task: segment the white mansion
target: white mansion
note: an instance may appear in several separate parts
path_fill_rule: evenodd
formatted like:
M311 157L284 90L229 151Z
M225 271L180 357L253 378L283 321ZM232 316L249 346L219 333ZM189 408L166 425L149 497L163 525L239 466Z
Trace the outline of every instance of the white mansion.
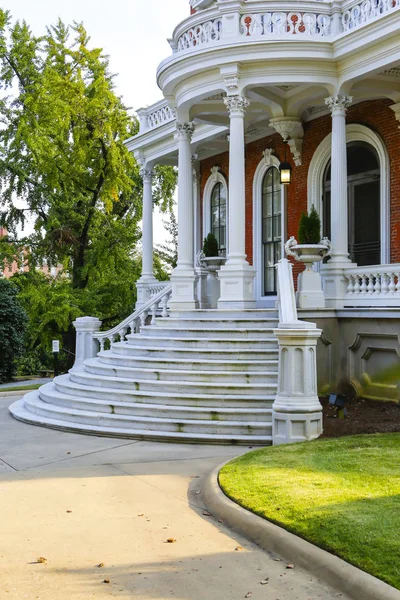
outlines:
M397 401L400 393L394 371L400 364L400 0L191 0L191 15L177 26L170 41L172 52L158 67L157 80L165 99L139 111L140 131L127 145L143 166L143 271L138 286L137 311L111 331L101 332L99 320L89 317L77 320L77 354L74 369L11 406L11 413L21 420L61 429L114 436L201 442L266 444L310 439L321 434L322 418L317 393L341 390L350 395ZM153 275L152 168L158 164L178 166L178 264L167 284L156 281ZM301 259L292 268L284 257L286 241L297 234L301 214L315 206L322 221L321 238L330 238L314 261L331 254L300 275L305 250L290 241L285 251ZM200 255L201 241L210 231L217 237L220 260L209 261Z

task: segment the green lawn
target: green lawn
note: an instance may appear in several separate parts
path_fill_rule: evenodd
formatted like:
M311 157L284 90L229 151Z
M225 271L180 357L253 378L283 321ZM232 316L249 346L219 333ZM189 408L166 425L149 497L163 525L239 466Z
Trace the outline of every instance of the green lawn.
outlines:
M226 495L248 509L346 560L373 575L400 589L400 433L365 435L321 440L305 443L273 447L251 452L232 461L221 470L219 478L220 484Z
M33 390L39 389L43 384L43 383L39 384L34 384L28 385L22 386L24 385L18 386L12 386L8 387L0 388L0 392L28 391Z

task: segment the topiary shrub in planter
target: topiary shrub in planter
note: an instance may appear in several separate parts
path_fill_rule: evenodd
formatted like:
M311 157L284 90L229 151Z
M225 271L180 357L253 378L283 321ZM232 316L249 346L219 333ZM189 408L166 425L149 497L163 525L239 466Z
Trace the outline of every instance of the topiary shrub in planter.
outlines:
M218 257L219 253L218 244L218 242L215 236L211 231L204 240L202 250L205 257Z
M313 204L310 213L308 214L304 212L302 213L299 225L298 236L300 244L319 244L321 239L321 221L319 216Z

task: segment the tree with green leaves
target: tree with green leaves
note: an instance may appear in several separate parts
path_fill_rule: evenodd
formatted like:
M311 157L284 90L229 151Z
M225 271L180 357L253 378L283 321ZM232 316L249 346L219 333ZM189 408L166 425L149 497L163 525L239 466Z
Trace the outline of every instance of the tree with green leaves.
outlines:
M28 258L32 269L45 260L54 265L63 264L64 274L54 281L48 278L36 281L33 273L26 282L24 294L36 294L31 306L42 306L43 323L57 322L57 328L66 331L66 319L86 314L97 315L108 325L123 317L133 308L135 300L135 282L140 275L140 257L136 251L141 235L139 224L142 217L142 184L138 166L125 144L126 140L137 132L137 122L116 93L108 59L99 48L92 48L82 23L67 27L60 21L40 37L34 36L26 22L12 23L9 11L0 10L0 223L10 232L7 244L0 245L0 262L10 250L10 243L14 243L15 252L22 247L30 250ZM172 168L162 166L155 169L154 202L165 212L171 210L177 175ZM35 222L33 235L18 240L17 232L28 217ZM52 313L48 299L64 293L60 306L70 305L71 310ZM25 202L25 208L16 208L15 197Z
M0 279L0 382L8 381L12 378L16 371L17 360L22 353L24 348L24 340L26 321L27 319L26 314L17 298L18 288L9 281L5 279Z
M42 37L35 37L25 22L12 25L9 13L0 9L0 81L2 93L0 105L0 172L2 221L10 233L16 234L17 227L24 224L27 213L34 218L36 232L25 241L32 251L32 262L39 262L45 258L63 265L70 274L74 288L85 289L99 272L112 267L121 249L128 257L140 237L138 226L142 213L142 186L138 167L124 142L137 131L137 120L129 114L120 97L116 95L107 57L97 48L90 48L89 38L82 24L67 27L60 21ZM155 180L155 201L165 209L171 206L176 176L170 168L158 167ZM16 196L26 201L26 209L16 208L13 201Z

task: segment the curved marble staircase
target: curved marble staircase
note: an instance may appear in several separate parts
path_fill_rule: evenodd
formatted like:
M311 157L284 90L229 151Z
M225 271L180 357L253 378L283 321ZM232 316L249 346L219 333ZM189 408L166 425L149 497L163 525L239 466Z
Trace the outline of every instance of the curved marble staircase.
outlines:
M196 310L188 312L172 313L172 316L153 319L153 325L141 326L141 332L124 336L122 341L112 343L110 349L100 351L96 357L86 360L82 370L73 370L25 396L9 408L13 416L22 421L53 428L89 434L129 438L205 443L272 444L272 406L277 390L278 364L278 343L272 331L277 326L278 316L275 310L233 311Z

